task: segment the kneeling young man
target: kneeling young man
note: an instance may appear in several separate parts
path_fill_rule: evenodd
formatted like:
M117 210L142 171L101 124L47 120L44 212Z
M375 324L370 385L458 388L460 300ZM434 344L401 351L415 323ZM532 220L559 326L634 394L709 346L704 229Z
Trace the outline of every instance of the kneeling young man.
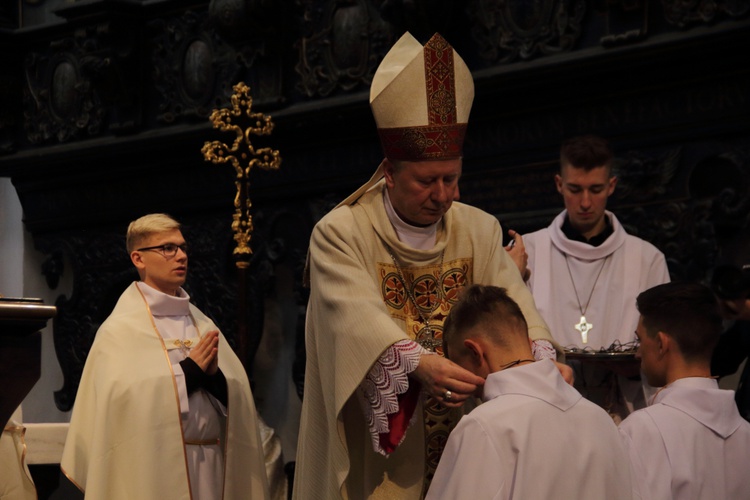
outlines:
M746 470L750 457L750 424L741 417L734 401L734 391L719 389L718 382L711 377L710 369L712 353L722 330L722 320L714 293L704 285L687 283L668 283L651 288L638 295L637 302L640 317L636 333L641 342L636 357L641 358L641 368L651 386L661 387L647 407L631 414L620 424L620 430L631 459L633 472L644 499L737 499L750 497L750 477Z
M528 339L526 321L518 306L501 287L474 285L466 289L445 322L443 339L445 355L457 364L486 379L478 394L484 403L462 418L450 436L428 493L427 499L451 498L494 499L569 498L632 499L632 485L627 456L621 444L615 424L603 410L583 397L563 379L552 359L535 362Z

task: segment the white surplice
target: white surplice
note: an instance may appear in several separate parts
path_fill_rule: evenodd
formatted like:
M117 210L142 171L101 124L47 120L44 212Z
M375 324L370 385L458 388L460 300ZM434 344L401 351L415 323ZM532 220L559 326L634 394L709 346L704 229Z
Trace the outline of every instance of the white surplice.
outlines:
M606 349L618 340L621 345L634 341L639 315L636 306L636 297L642 291L670 280L664 255L650 243L628 234L612 212L606 212L614 232L599 246L568 239L561 229L568 212L563 210L548 227L523 237L529 259L528 264L532 272L529 285L539 312L547 323L554 338L565 348ZM646 383L613 374L608 368L574 361L570 365L575 369L575 387L587 398L606 408L619 420L635 409L644 407L646 397L654 391ZM588 344L583 344L581 334L575 327L581 319L583 309L587 323L594 325L588 333Z
M227 413L223 404L203 389L199 389L188 395L184 372L179 363L188 357L190 350L199 342L200 337L190 313L189 295L182 289L178 289L179 296L171 296L157 290L142 282L137 285L143 294L149 306L156 327L164 339L174 374L179 396L183 432L186 443L205 442L213 441L217 444L186 445L186 455L188 463L190 482L193 499L218 500L222 497L224 470L222 447L219 443L224 426Z
M633 494L627 455L621 443L616 426L603 410L584 398L565 382L550 359L489 374L484 387L484 403L462 418L450 436L427 496L427 500L464 498L473 500L492 499L631 499Z
M616 339L625 344L634 340L639 314L634 300L641 291L669 281L669 275L664 255L650 243L627 233L613 213L606 211L614 232L599 246L568 240L561 228L568 212L562 211L547 228L522 236L529 257L528 264L532 272L529 283L537 308L549 327L554 338L564 347L590 347L596 350L609 347ZM574 328L582 314L581 309L585 309L585 317L593 326L589 335L588 344L583 344L580 332Z
M651 406L632 413L620 424L620 432L631 460L637 488L644 499L667 499L684 500L707 499L737 500L750 498L750 475L747 470L750 463L750 423L741 418L734 400L734 391L719 389L717 381L708 378L692 377L680 379L668 385L657 394Z

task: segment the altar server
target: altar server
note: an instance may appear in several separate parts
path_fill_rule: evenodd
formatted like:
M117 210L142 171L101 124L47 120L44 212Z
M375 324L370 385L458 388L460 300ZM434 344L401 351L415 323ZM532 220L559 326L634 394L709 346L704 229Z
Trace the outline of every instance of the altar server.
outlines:
M484 402L461 419L449 439L427 496L427 500L446 499L498 500L503 499L631 499L633 491L627 457L614 423L604 410L586 399L565 382L551 360L535 361L526 332L526 321L520 309L503 288L475 285L467 288L451 311L444 328L444 348L447 358L487 380L477 392Z
M531 272L529 283L537 308L547 323L554 338L566 349L597 351L633 342L638 315L634 305L638 292L670 280L664 255L654 245L627 232L613 212L606 210L608 198L614 194L618 179L613 170L614 155L608 141L598 136L587 135L567 139L560 147L560 171L555 176L555 185L563 200L565 208L548 227L523 236ZM576 386L585 396L610 410L618 422L634 409L645 406L645 398L636 365L632 371L617 374L594 365L573 363L576 370Z
M631 460L638 487L644 499L672 500L719 499L731 500L750 498L750 474L746 471L750 460L750 423L741 417L734 401L734 391L720 389L710 371L712 352L722 330L722 320L715 297L710 289L700 284L671 283L657 286L641 293L636 300L640 316L637 332L640 343L637 356L641 361L643 371L651 385L662 386L648 407L634 412L621 423L620 430Z

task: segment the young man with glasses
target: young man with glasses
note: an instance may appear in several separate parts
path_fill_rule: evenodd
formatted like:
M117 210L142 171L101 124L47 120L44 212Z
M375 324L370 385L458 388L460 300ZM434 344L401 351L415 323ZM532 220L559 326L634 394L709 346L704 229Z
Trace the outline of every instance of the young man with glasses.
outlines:
M269 498L261 443L252 394L243 366L213 322L189 302L189 296L182 287L186 279L188 267L187 247L178 222L165 214L150 214L131 222L127 234L127 249L141 279L125 290L111 314L98 330L83 371L61 464L64 473L90 498L163 500L167 499L204 500L250 498Z

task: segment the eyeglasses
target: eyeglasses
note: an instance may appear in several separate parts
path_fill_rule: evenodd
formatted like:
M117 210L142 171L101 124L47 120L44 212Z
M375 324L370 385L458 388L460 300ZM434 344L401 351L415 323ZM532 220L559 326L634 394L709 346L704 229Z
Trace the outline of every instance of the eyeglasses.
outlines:
M151 250L158 251L166 258L172 258L176 256L178 249L183 251L183 253L187 254L188 248L187 244L178 245L171 243L161 245L141 248L137 249L137 251L149 251Z

